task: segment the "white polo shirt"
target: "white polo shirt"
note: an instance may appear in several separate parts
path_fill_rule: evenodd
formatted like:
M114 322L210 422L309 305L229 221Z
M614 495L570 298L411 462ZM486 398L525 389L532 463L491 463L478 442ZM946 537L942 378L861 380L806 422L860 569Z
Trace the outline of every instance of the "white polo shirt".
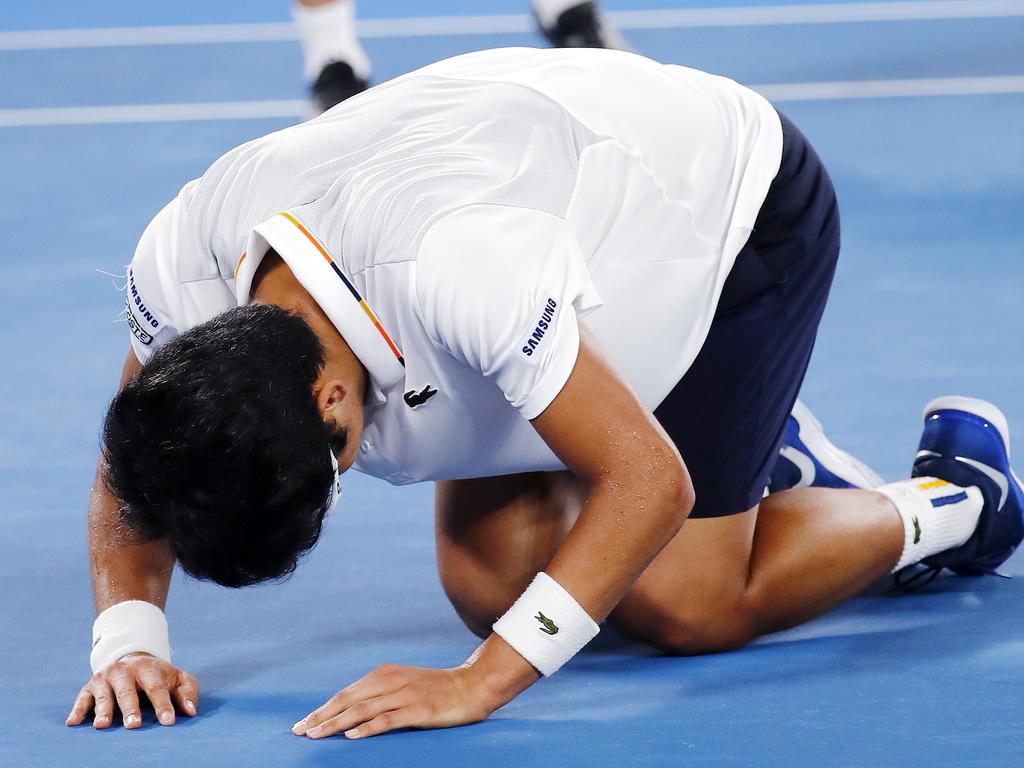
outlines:
M144 232L129 271L127 303L133 346L142 363L166 340L247 300L254 273L267 250L273 247L331 319L369 372L371 383L357 469L398 484L430 479L475 477L563 467L528 422L544 410L562 388L577 358L581 316L645 404L653 409L682 377L705 340L724 281L745 242L781 160L782 135L778 115L763 98L729 80L619 51L500 49L447 59L371 89L315 119L242 145L224 155L159 213Z

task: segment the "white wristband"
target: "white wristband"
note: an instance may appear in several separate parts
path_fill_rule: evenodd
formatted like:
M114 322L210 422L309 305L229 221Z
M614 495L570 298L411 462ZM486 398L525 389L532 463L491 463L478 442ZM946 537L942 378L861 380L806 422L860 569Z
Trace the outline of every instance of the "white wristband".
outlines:
M169 662L171 655L167 620L163 612L151 603L139 600L129 600L110 606L98 615L93 626L93 640L90 664L94 673L126 655L135 652L145 652Z
M493 631L507 642L545 677L552 675L599 633L599 627L569 593L546 573L540 572L507 612L493 626Z

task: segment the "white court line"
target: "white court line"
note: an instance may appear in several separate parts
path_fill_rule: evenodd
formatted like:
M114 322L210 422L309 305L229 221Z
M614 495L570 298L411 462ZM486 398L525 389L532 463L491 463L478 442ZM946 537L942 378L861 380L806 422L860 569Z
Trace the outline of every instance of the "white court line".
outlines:
M945 19L1004 18L1024 16L1024 0L909 0L889 2L854 2L835 4L780 5L617 11L607 13L611 21L621 29L692 28L938 20ZM0 32L0 51L76 48L285 41L297 39L294 27L290 22L149 26L114 28L8 31ZM534 30L534 20L528 15L474 15L357 20L358 35L365 39L524 33Z
M140 105L0 109L0 127L20 127L177 122L246 119L289 118L306 118L309 113L309 103L304 100L269 100ZM908 97L953 96L1024 93L1024 76L993 76L985 77L783 83L749 86L774 102L816 101Z
M749 86L774 102L815 101L886 98L941 96L958 96L1024 93L1024 76L991 76L986 77L934 78L882 80L787 83L757 85Z
M0 127L147 123L276 118L306 118L311 106L307 100L268 100L264 101L238 101L135 105L0 109Z

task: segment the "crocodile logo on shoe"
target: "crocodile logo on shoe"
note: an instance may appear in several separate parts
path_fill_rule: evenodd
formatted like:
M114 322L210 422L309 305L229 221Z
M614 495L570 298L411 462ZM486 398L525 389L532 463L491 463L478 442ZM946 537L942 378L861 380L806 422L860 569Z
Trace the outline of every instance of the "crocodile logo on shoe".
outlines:
M542 612L539 612L534 618L539 621L542 625L539 630L549 635L554 635L559 632L559 628L552 620L545 616Z
M913 544L919 544L921 537L921 526L920 528L918 517L915 516L913 519L914 535Z
M403 397L407 405L411 408L415 408L427 402L432 397L437 394L437 389L433 388L429 384L420 391L411 390L405 393Z

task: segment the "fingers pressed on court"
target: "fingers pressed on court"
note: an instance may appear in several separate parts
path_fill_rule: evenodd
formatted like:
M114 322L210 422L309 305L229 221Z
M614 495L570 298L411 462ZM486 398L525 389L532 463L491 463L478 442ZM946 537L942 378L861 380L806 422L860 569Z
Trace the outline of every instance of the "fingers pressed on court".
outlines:
M346 731L379 717L383 714L395 710L407 703L408 697L397 692L356 702L346 710L315 727L308 730L306 735L312 738L322 738Z
M173 697L180 711L189 717L197 715L197 707L200 687L198 682L195 677L186 672L178 670L177 685L173 692Z
M95 713L93 724L94 728L101 729L109 727L112 722L114 703L113 690L107 682L102 680L93 683L92 693L94 697L95 703L94 709Z
M116 698L118 706L122 714L124 727L128 729L138 728L141 724L140 707L135 678L130 670L120 662L115 662L108 676Z
M415 706L408 706L401 708L384 712L367 722L356 727L347 729L345 733L346 738L353 739L359 739L374 736L387 732L404 728L412 728L419 725L424 721L425 713Z
M389 690L384 677L375 670L354 683L343 689L333 696L323 705L293 725L292 732L297 735L306 735L308 730L341 713L358 701L381 695Z
M66 725L70 726L79 725L93 704L94 700L94 696L88 687L83 687L77 695L72 707L66 720Z
M137 674L139 684L152 704L158 720L161 724L166 726L173 725L175 721L174 709L167 686L159 668L155 664L146 666L139 670Z
M307 735L308 731L335 716L346 709L354 700L352 691L353 685L339 692L330 698L327 702L293 725L292 731L297 735Z

